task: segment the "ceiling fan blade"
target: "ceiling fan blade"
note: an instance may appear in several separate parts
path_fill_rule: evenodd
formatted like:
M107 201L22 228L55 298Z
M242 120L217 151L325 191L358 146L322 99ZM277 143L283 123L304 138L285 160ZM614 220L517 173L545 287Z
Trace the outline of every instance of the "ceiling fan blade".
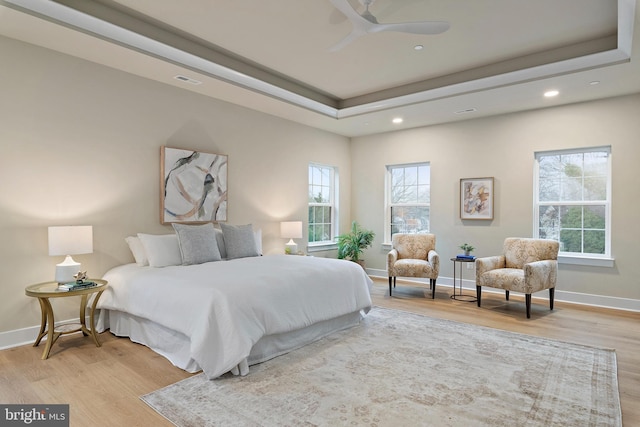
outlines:
M356 31L354 30L345 37L340 41L329 49L330 52L336 52L340 50L344 47L352 42L358 38L366 34L366 32L362 32Z
M388 31L389 32L399 32L415 34L430 35L440 34L446 31L450 28L450 24L448 22L440 21L425 21L423 22L414 22L402 23L382 24L376 25L369 29L368 32L373 33Z
M344 14L348 19L352 21L362 19L359 13L349 4L348 0L330 0L334 7Z
M369 21L363 17L349 4L348 0L330 0L334 7L344 14L351 22L355 31L355 29L359 29L368 32L370 28L374 25Z

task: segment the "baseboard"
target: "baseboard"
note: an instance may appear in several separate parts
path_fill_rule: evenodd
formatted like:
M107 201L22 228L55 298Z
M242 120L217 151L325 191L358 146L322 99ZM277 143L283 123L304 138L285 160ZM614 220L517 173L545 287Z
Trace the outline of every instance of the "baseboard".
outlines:
M40 326L33 326L31 327L3 332L0 333L0 350L16 347L29 344L33 344L40 330ZM56 322L56 327L67 324L79 324L79 318L73 319ZM41 346L46 340L46 335L40 344Z
M555 301L591 306L614 309L627 311L640 312L640 300L572 292L556 289L554 297ZM369 275L377 278L388 279L387 271L383 270L366 268L366 270ZM476 289L475 280L462 279L462 289L475 293ZM449 277L438 277L437 286L453 287L453 278ZM416 282L428 285L429 279L411 278L402 278L402 281L411 282ZM548 293L541 292L533 295L533 299L544 299L548 300ZM502 293L502 290L494 289L485 287L482 292L487 292ZM456 287L459 287L459 278L456 278Z

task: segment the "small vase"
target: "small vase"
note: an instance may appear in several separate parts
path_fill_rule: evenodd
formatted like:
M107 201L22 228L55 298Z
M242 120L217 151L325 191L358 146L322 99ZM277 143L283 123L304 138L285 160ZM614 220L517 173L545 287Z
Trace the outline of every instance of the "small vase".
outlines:
M470 251L469 250L465 250L464 253L465 256L469 256L470 255Z

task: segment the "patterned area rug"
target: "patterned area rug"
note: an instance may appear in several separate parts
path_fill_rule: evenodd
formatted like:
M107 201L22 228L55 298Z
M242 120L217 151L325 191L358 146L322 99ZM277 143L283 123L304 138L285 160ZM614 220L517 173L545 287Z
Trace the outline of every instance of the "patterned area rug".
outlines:
M141 397L145 402L177 426L408 426L622 426L618 387L615 352L427 317L400 311L375 307L359 326L337 333L298 350L252 367L247 377L224 376L210 382L200 374Z

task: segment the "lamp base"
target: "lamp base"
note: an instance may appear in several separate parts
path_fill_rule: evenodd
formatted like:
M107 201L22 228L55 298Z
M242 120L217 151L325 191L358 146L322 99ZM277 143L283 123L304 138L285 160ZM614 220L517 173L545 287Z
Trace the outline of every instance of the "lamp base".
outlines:
M285 246L285 253L288 254L297 254L298 250L298 246L291 238L290 240Z
M56 265L55 281L59 283L67 283L75 281L74 275L78 273L81 269L81 263L76 262L70 255L67 255L64 261Z

